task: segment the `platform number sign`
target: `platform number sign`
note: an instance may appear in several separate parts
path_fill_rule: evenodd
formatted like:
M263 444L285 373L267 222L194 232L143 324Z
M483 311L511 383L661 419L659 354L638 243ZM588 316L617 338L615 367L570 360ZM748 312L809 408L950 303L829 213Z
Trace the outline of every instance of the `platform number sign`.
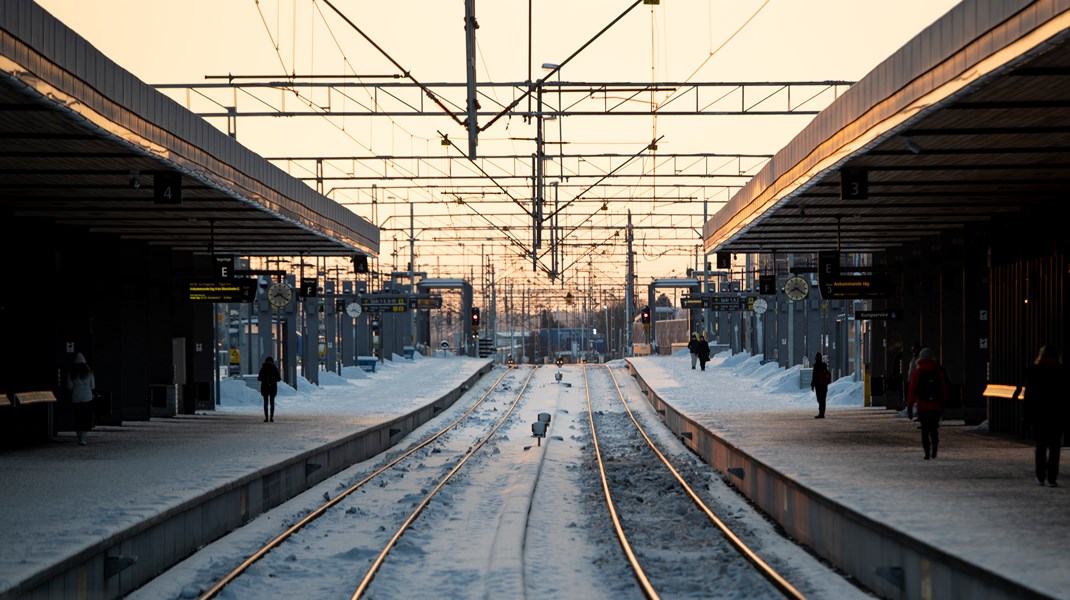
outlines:
M841 199L846 200L861 200L868 199L868 172L864 169L852 168L854 169L842 169L840 173L841 179Z
M180 204L182 197L182 187L181 174L172 172L163 172L154 174L154 199L157 204Z
M300 297L309 298L317 297L317 293L318 283L316 278L302 278L300 288Z

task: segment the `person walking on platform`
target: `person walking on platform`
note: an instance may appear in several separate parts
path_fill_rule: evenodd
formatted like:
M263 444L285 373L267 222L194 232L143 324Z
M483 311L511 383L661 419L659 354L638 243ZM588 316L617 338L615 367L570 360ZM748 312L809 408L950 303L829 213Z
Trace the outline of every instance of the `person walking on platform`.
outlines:
M910 379L908 397L908 407L917 406L917 413L921 426L922 443L925 460L936 459L939 445L939 426L947 394L947 382L942 368L936 360L935 352L929 348L923 348L919 354L917 364Z
M1058 348L1051 343L1042 347L1033 364L1027 369L1025 383L1024 412L1025 422L1032 432L1035 442L1035 462L1036 476L1041 486L1046 482L1053 487L1057 487L1057 480L1063 431L1067 421L1068 411L1066 403L1066 377Z
M710 359L710 346L706 338L705 332L703 332L697 341L697 352L701 370L704 371L706 365Z
M261 391L264 401L264 411L265 417L264 422L273 422L273 416L275 408L275 400L277 393L277 384L281 379L281 375L271 356L265 358L257 379L261 382Z
M812 373L811 390L815 392L819 409L819 413L814 418L821 419L825 418L826 403L828 388L831 382L831 374L827 364L823 361L821 353L819 351L815 356Z
M72 371L68 381L68 387L71 391L71 398L73 406L78 445L83 446L87 445L87 434L92 426L94 389L95 385L95 379L93 371L88 365L84 355L78 353L75 357Z
M692 332L690 340L688 344L688 349L690 354L691 364L691 369L694 370L698 361L699 337L697 332Z

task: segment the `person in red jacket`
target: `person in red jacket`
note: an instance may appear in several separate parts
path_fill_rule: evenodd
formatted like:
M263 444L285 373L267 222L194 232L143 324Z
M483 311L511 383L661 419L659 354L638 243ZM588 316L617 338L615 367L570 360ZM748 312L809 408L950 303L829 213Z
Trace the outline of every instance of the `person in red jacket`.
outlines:
M947 395L947 382L942 368L936 360L935 352L929 348L923 348L919 354L916 368L911 375L907 402L909 407L916 407L916 411L921 427L922 444L925 460L936 459L939 445L939 425Z

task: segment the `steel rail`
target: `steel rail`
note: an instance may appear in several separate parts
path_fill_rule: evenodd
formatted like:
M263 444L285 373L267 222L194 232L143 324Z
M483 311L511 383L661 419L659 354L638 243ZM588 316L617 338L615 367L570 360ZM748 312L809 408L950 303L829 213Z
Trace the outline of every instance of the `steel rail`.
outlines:
M232 582L254 564L287 539L313 521L322 516L331 508L376 477L390 469L406 458L436 440L457 425L479 407L512 369L508 369L499 377L474 405L457 419L423 442L407 451L355 484L340 493L313 511L272 540L244 561L198 598L202 600L208 600L215 597L227 585Z
M642 568L624 532L610 492L596 431L590 397L590 387L587 375L587 366L583 368L586 400L593 445L599 470L601 483L608 510L616 533L621 546L646 597L652 599L660 598Z
M350 600L356 600L364 594L389 552L408 528L429 504L431 500L441 489L465 464L474 455L488 442L513 413L538 367L537 364L531 371L513 402L498 422L481 441L471 447L467 454L460 460L424 498L397 530L377 557L352 596Z
M647 434L644 428L635 417L628 404L611 369L606 365L601 365L609 375L617 392L618 396L628 415L645 441L685 491L698 509L705 513L711 522L718 528L733 547L745 558L773 585L787 597L803 600L807 598L764 561L737 536L730 529L723 521L718 518L683 478L671 463L657 447Z

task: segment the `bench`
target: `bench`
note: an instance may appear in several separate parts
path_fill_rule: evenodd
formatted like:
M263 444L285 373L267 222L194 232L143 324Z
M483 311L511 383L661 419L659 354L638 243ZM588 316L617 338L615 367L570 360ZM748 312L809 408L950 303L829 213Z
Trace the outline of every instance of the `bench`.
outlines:
M1025 391L1024 387L1001 384L988 384L982 394L986 402L986 408L990 432L1025 437L1027 433L1024 423L1024 408L1021 400Z
M57 399L52 391L29 391L25 392L15 392L15 401L18 406L47 403L55 403Z
M50 441L53 434L54 407L58 400L51 390L32 390L0 395L0 406L5 407L5 417L0 422L0 443L6 446L14 447ZM6 409L10 409L10 414Z

